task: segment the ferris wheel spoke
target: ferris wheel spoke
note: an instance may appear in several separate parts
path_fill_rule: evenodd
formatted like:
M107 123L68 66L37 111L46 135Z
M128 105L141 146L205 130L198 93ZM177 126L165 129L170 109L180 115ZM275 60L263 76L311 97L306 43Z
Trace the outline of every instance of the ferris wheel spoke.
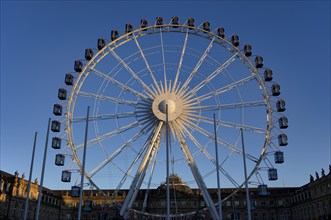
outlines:
M106 193L101 190L97 185L98 184L95 184L91 177L85 172L84 175L85 177L93 187L99 191L103 196L106 196Z
M135 158L132 162L127 170L128 171L125 171L115 163L111 162L116 168L117 168L124 174L116 188L112 194L111 198L113 199L116 194L121 188L127 179L131 174L134 166L135 166L142 154L146 149L148 145L148 139L149 141L153 133L151 133L147 139L147 140L143 146L144 147L141 147Z
M90 176L87 172L84 172L84 174L85 178L89 181L91 185L99 191L102 195L106 195L94 182ZM73 157L77 159L74 160L73 158L72 161L72 162L76 161L75 162L81 171L82 169L82 165L81 163L77 158L77 153L76 155L75 151Z
M112 54L125 68L132 76L136 81L140 83L140 85L147 91L145 91L147 94L151 99L156 96L155 92L151 90L137 74L132 70L124 60L120 58L118 54L113 50L111 52Z
M138 104L138 102L136 101L127 100L113 97L109 96L100 95L93 93L86 92L82 91L79 91L79 95L80 95L84 97L93 98L99 100L105 101L117 104L124 104L130 106L136 107Z
M234 145L227 142L219 138L217 138L217 143L218 143L226 147L230 150L231 150L230 154L235 153L241 154L242 156L242 151ZM215 136L212 134L208 132L201 128L199 129L193 127L195 126L190 125L186 126L193 130L195 130L204 135L212 140L215 140ZM257 158L253 156L246 152L245 157L255 163L258 161L258 158ZM198 125L197 127L199 127Z
M235 59L235 58L238 54L238 52L237 52L216 69L215 71L210 74L206 78L193 88L187 93L184 94L186 95L182 98L184 99L191 98L192 96L192 94L196 94L196 92L200 90L202 88L214 78L230 65Z
M207 131L201 127L194 123L192 121L190 118L184 118L180 120L183 120L185 125L188 126L192 129L199 132L200 133L209 138L212 140L216 139L215 138L215 136L211 133ZM222 145L226 147L230 150L234 152L242 155L243 154L242 150L237 147L236 146L225 141L219 138L217 138L217 142ZM254 162L257 162L258 160L257 158L247 153L246 152L245 156L248 160L249 159Z
M211 161L214 166L216 166L216 161L209 153L205 148L201 146L201 145L191 133L184 127L184 131L186 134L198 148L205 156L209 161ZM236 182L234 178L229 175L222 166L222 165L223 164L219 165L219 169L223 174L235 187L239 187L240 185ZM232 154L232 150L228 155Z
M124 171L119 167L115 164L113 165L115 166L124 173L124 175L118 185L114 193L118 191L122 186L125 182L126 180L131 174L133 170L133 169L141 157L143 153L144 152L145 152L153 135L153 132L151 132L149 136L146 140L145 144L143 146L137 154L137 155L134 159L129 167L126 172ZM146 132L149 132L150 131L147 129L145 129L149 131ZM156 127L156 124L155 125Z
M143 158L142 159L138 169L134 178L131 184L130 189L125 200L123 205L120 211L120 213L122 216L131 208L143 181L144 178L148 167L154 154L157 152L160 145L161 140L161 130L164 123L163 121L160 121L158 125L155 129L154 131L148 147Z
M139 124L137 121L133 121L135 122L129 123L130 124L118 128L112 131L97 137L87 142L87 146L90 146L115 136L119 134L129 130L135 128L139 126ZM74 147L74 148L76 151L82 149L84 144L81 144Z
M141 55L141 57L142 57L149 72L152 79L157 90L160 95L161 91L161 90L156 80L153 72L152 71L148 62L140 45L137 39L137 36L134 35L133 38L138 49Z
M91 117L89 117L89 121L109 120L114 119L128 118L133 117L137 117L137 112L121 112L123 113L107 114L94 115ZM76 117L72 118L72 123L82 122L86 122L86 116L82 116L80 117Z
M199 149L207 158L208 159L213 163L215 163L215 162L208 152L207 152L205 148L201 146L201 145L188 130L183 124L180 120L176 120L175 123L176 123L178 128L180 128L180 132L184 135L189 137L192 141Z
M245 84L255 79L255 77L254 75L250 75L250 76L244 78L221 88L217 89L214 91L201 95L191 99L187 99L183 100L183 102L190 103L194 101L198 101L200 102L211 98L219 95L222 93L226 92Z
M142 129L134 135L127 141L114 152L109 156L94 169L90 172L90 176L92 177L93 176L98 172L104 167L111 162L116 157L121 153L134 142L139 138L146 133L145 129ZM144 127L147 128L147 126Z
M140 109L144 108L142 109L147 109L152 105L152 101L148 99L149 100L139 100L139 105L137 106L136 107Z
M221 166L221 164L219 168L223 175L237 188L240 188L241 186L241 185L237 183L233 177L223 168Z
M218 214L215 207L214 203L209 194L207 188L205 184L198 168L196 165L195 161L187 145L185 140L182 135L177 128L177 124L172 124L174 128L173 129L175 132L175 134L179 143L180 144L187 161L193 175L195 179L197 184L201 190L204 200L206 203L214 219L217 219Z
M90 68L96 75L108 81L122 89L129 92L134 95L139 97L140 98L144 100L149 98L147 96L135 90L131 87L126 85L127 84L122 83L110 76L100 71L93 67L94 68Z
M148 122L156 120L154 116L154 114L153 116L150 112L150 114L147 114L141 115L138 117L137 118L138 121L142 124L144 124Z
M216 121L217 125L220 126L237 129L243 129L243 130L257 133L266 134L267 132L267 130L265 129L252 126L244 124L240 124L222 120L220 120ZM197 122L199 121L204 122L211 124L214 124L214 120L211 118L202 116L197 114L189 113L183 113L187 116L191 118L191 120L193 120Z
M252 126L251 126L244 124L238 124L231 122L223 121L219 120L218 122L217 120L217 124L221 126L226 127L237 129L244 129L242 130L253 132L262 134L266 134L267 132L267 130L265 129Z
M190 106L188 112L193 111L193 112L197 110L202 111L200 110L207 111L211 111L224 110L239 109L252 107L256 107L265 106L265 101L263 100L259 100L261 101L242 102L240 103L222 104L218 105L200 106Z
M190 74L186 80L183 84L181 88L178 92L178 94L183 95L183 89L185 89L193 78L197 72L200 67L207 56L209 52L212 47L215 40L215 36L211 41L206 49L200 58L198 62L191 73Z
M176 74L173 85L172 89L172 93L173 92L177 91L177 84L179 76L179 75L181 71L183 60L187 45L188 33L188 29L187 29L184 42L180 58ZM178 87L179 89L179 86Z
M158 28L160 29L160 39L161 43L160 41L161 46L162 56L163 73L164 75L164 85L165 93L169 92L168 91L167 80L166 70L165 63L164 45L162 32L162 28Z

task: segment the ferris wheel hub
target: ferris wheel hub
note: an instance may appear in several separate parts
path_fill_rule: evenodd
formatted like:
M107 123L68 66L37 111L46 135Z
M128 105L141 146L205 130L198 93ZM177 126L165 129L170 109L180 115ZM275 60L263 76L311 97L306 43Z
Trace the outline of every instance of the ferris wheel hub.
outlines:
M174 93L163 93L158 96L157 96L153 102L152 107L153 112L155 116L159 119L163 121L166 121L166 109L168 106L168 121L171 121L176 119L181 115L183 106L182 101L180 97Z
M162 101L161 101L158 106L159 110L164 114L166 114L166 105L168 108L168 114L171 114L175 112L176 106L176 105L174 101L170 99L166 99Z

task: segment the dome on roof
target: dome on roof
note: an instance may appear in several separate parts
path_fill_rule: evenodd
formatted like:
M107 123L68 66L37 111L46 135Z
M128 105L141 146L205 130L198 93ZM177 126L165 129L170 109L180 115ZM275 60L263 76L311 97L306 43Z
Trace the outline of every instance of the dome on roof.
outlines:
M174 190L178 192L183 192L185 193L192 194L192 190L191 189L187 184L183 183L182 179L176 174L171 174L169 177L169 184L170 190ZM167 181L161 183L161 184L158 188L159 190L166 191L166 186L167 186L166 182Z

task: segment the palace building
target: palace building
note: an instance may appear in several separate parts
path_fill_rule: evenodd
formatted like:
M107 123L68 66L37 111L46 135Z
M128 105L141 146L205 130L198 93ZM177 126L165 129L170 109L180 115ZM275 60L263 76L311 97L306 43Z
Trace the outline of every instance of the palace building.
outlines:
M310 175L310 182L300 187L290 187L268 188L268 195L261 195L257 188L250 188L251 217L255 220L310 220L331 219L331 166L327 175L323 169L320 176L316 171L315 178ZM170 209L172 214L181 213L191 213L186 216L179 216L175 219L211 219L199 189L192 189L187 185L176 175L170 175ZM20 178L17 170L13 175L0 170L0 219L23 219L24 213L27 186L28 182L25 178L24 172ZM120 208L125 200L128 190L121 190L116 192L113 190L103 190L106 196L95 190L83 190L83 203L81 219L91 219L95 220L108 219L123 219L119 213ZM56 219L67 220L76 219L78 210L79 198L72 190L54 190L43 188L43 192L39 217L41 219ZM161 183L157 189L151 189L147 193L147 189L140 190L133 206L136 211L130 213L129 219L165 219L161 217L166 213L166 183ZM235 189L229 188L221 188L221 194L222 198L228 198L222 204L223 219L246 219L247 211L246 207L245 190L243 189L239 191L233 196L229 197ZM28 219L35 219L39 187L36 179L31 185L29 198ZM217 203L217 189L208 189L213 200ZM151 214L148 218L143 218L141 212L147 212Z

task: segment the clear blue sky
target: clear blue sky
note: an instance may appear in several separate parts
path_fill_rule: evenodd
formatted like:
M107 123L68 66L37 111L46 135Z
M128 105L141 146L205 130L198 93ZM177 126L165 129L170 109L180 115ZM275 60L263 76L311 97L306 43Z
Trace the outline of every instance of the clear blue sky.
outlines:
M330 142L330 1L203 1L114 1L110 2L104 1L1 1L1 156L0 169L13 174L16 170L28 174L29 170L34 133L39 131L33 178L40 178L47 123L48 117L52 117L52 105L57 102L57 89L63 85L64 74L72 70L74 60L83 57L84 49L95 45L97 37L110 37L110 30L117 29L122 33L126 23L132 23L137 26L141 18L152 20L161 15L167 22L175 14L182 20L193 16L197 22L208 20L213 27L223 25L228 33L235 33L253 45L255 51L263 55L274 72L282 90L282 98L286 99L287 109L286 114L289 120L289 127L286 132L289 138L289 145L284 149L286 162L278 168L279 180L273 184L277 186L301 186L309 181L309 175L323 168L327 171L331 159ZM49 149L44 186L52 189L67 188L59 179L59 168L54 165L54 150Z

